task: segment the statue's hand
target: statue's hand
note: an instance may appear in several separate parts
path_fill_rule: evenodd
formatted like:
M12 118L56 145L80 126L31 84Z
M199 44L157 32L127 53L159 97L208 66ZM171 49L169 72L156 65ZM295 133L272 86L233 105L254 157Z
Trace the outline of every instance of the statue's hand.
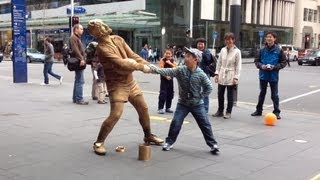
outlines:
M148 65L144 65L143 70L141 70L145 73L151 73L151 69Z
M128 58L126 59L131 63L137 63L134 59Z

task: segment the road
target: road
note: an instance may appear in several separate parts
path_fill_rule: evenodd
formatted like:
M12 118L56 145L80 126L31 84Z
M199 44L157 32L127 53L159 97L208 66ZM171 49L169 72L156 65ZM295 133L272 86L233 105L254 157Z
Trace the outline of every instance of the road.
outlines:
M146 179L160 180L169 179L187 180L191 179L204 180L214 179L221 180L241 179L246 180L308 180L319 180L320 175L319 114L317 107L319 100L319 67L294 65L281 71L280 95L282 102L282 119L274 126L264 126L262 117L251 117L250 114L254 109L258 93L258 84L257 71L253 64L244 64L239 87L239 101L238 106L234 108L231 120L209 117L213 127L215 137L219 143L221 152L219 156L211 156L198 127L191 115L187 116L179 137L172 150L164 153L159 146L151 146L151 160L143 163L137 160L138 145L142 143L143 133L139 124L137 113L129 103L125 103L125 109L119 121L106 140L107 155L103 157L95 155L92 151L92 146L102 123L109 111L110 104L100 105L90 99L91 72L88 68L85 72L85 97L91 103L87 106L81 106L73 104L71 98L74 74L70 72L60 63L54 63L53 71L64 76L64 83L59 86L59 81L50 77L50 86L39 86L43 79L42 70L43 64L28 64L29 83L12 84L12 62L4 61L0 65L0 180L42 180L73 179L82 180L95 179L99 180L112 179L131 179L135 180ZM159 86L159 75L144 74L140 72L135 72L135 76L144 92L144 96L148 105L153 133L165 138L169 128L172 114L157 115L157 106ZM216 89L211 95L210 114L214 113L217 107ZM125 153L118 153L113 150L120 145L127 147ZM266 107L272 103L267 98ZM272 110L268 108L264 113Z
M291 67L286 67L280 71L279 92L281 109L301 112L306 113L320 113L318 105L320 101L320 67L314 66L300 66L295 62L291 62ZM258 71L253 63L247 63L242 65L241 75L238 90L238 106L244 105L253 106L257 103L259 89ZM158 93L159 89L159 76L151 74L147 75L140 72L135 72L135 75L139 83L143 90L152 93ZM36 83L40 83L43 78L42 71L43 65L40 63L33 63L28 64L29 72L28 70L29 82ZM55 63L53 67L54 71L64 76L64 81L68 83L73 83L73 73L68 71L62 63ZM4 60L0 65L1 70L0 75L7 78L12 78L12 63ZM273 107L270 94L270 89L269 89L266 97L265 106L266 111ZM86 86L88 90L87 95L90 91L91 73L88 69L85 73ZM217 98L217 88L215 83L215 87L213 93L211 93L210 98L215 99ZM175 84L175 88L176 96L178 91L176 81ZM54 82L53 76L49 78ZM211 110L213 114L214 110Z

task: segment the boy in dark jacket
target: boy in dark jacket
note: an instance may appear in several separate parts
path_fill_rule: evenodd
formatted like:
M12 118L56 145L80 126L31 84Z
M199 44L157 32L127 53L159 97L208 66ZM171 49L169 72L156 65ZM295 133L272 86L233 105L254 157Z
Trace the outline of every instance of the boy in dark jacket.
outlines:
M273 102L274 109L273 112L277 117L277 119L281 119L280 115L279 102L278 90L279 70L286 66L286 58L284 53L282 49L276 43L277 34L273 32L266 32L266 43L265 47L260 50L257 55L255 59L255 64L259 71L260 87L260 91L258 103L256 107L256 111L250 115L255 116L262 116L263 106L264 102L268 84L270 85L271 91L271 98Z
M95 81L96 81L96 88L95 86L96 93L95 93L98 97L98 104L103 104L108 103L105 101L106 91L107 91L105 79L104 69L102 65L99 61L98 58L94 58L92 61L93 72Z

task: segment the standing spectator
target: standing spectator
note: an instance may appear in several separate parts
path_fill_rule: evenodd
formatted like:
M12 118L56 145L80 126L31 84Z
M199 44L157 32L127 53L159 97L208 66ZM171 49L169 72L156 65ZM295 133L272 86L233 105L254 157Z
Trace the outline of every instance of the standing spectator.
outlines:
M93 76L92 87L91 94L92 100L98 100L97 87L97 82L94 73L94 68L92 63L95 58L96 60L96 48L98 44L98 43L93 41L88 44L85 50L86 56L86 64L90 64L91 66L92 78Z
M80 63L80 67L86 65L84 48L80 39L83 33L83 26L79 24L75 24L73 27L73 33L70 38L70 43L71 55L69 56L79 59ZM84 69L75 70L75 80L73 90L73 103L75 103L81 105L88 105L89 103L83 99L83 86L85 82L84 81Z
M148 60L149 62L153 62L153 51L151 46L149 46L148 51Z
M240 75L242 61L241 58L241 52L235 45L235 37L233 33L229 32L225 34L224 38L226 46L221 49L217 64L215 80L216 83L218 83L218 108L217 112L212 116L217 117L222 117L224 109L224 99L225 89L227 89L227 97L228 101L227 106L226 113L224 116L225 120L231 118L231 114L234 102L233 95L234 89L238 82Z
M106 93L107 90L106 85L105 78L104 69L102 65L99 61L97 57L95 57L92 61L93 72L95 80L96 81L95 84L96 85L95 90L96 91L95 94L97 95L98 99L98 104L103 104L108 103L105 101Z
M201 61L199 66L205 73L208 77L210 80L210 76L213 76L213 74L210 74L209 67L209 65L215 61L216 61L215 59L210 52L206 47L205 45L206 41L204 38L199 38L197 39L196 40L196 45L198 50L202 51L202 61ZM207 114L209 110L209 96L205 96L207 97L204 97L204 104L206 112Z
M266 32L266 43L265 47L260 50L257 54L255 60L255 64L259 71L260 87L260 91L258 103L256 107L256 111L250 115L255 116L262 116L263 106L264 102L268 84L270 85L271 91L271 98L273 102L274 109L273 112L277 117L277 119L281 119L280 114L279 103L278 88L279 74L279 70L286 66L286 58L284 53L282 49L277 45L276 40L277 36L275 32Z
M140 55L143 59L148 60L148 46L146 43L140 52Z
M62 84L63 77L52 72L52 68L54 60L54 48L51 41L51 38L47 37L45 39L44 37L45 51L45 57L43 73L44 75L44 83L41 83L41 85L48 85L49 83L49 79L48 74L49 74L54 77L60 81L60 84Z
M207 96L211 93L212 89L212 83L204 72L198 66L198 65L202 58L202 52L196 49L190 48L191 49L186 48L186 58L184 66L179 66L175 68L159 68L153 65L149 65L151 72L160 74L164 76L172 76L176 77L179 85L179 97L178 102L174 116L169 129L168 137L166 138L166 142L163 146L163 151L168 151L172 149L181 129L184 119L188 115L189 111L194 117L203 135L207 145L211 148L211 153L216 155L219 151L217 143L213 135L212 128L205 110L203 103L203 97Z
M160 81L161 79L160 86L160 91L158 105L158 113L160 114L164 114L165 112L169 113L173 113L173 111L171 109L172 100L174 96L173 77L160 75ZM169 49L168 48L165 52L164 56L165 57L160 60L160 67L163 68L171 68L176 67L176 65L173 58L172 57L172 51ZM164 111L164 105L166 105L166 109Z
M286 58L286 62L287 60L288 67L290 67L290 51L288 47L285 52L284 51Z
M63 61L64 65L67 65L67 60L70 56L70 50L67 44L64 44L63 48L62 49Z

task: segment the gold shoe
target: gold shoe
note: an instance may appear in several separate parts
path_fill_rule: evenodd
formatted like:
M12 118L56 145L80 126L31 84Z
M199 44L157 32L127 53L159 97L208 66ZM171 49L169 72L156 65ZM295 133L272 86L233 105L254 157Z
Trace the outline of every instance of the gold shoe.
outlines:
M144 141L147 145L148 144L163 145L161 144L165 141L161 139L156 136L157 135L152 134L148 137L144 137Z
M94 152L98 155L105 155L106 154L106 150L103 143L94 143L93 148Z

